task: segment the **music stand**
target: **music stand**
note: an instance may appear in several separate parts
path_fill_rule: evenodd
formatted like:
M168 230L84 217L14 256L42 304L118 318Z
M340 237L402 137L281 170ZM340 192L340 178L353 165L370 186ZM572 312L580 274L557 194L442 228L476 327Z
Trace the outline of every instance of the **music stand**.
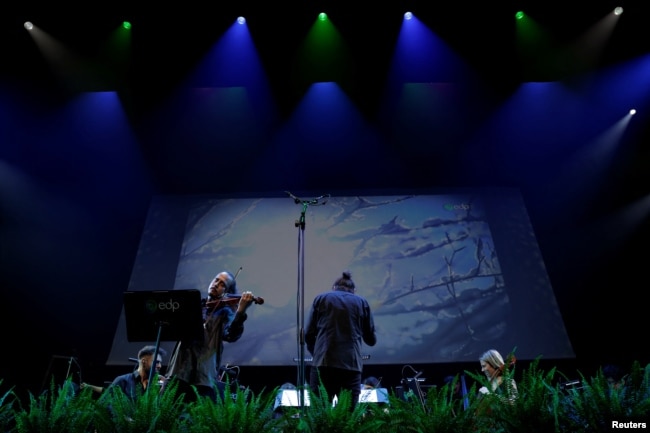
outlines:
M403 378L401 382L404 388L404 391L409 391L418 398L423 410L426 410L426 398L425 394L422 389L420 382L426 380L421 378L420 377L424 371L419 371L414 377L410 378ZM405 393L404 395L405 399L407 399Z
M75 356L52 355L48 367L44 376L41 388L41 392L48 391L48 381L50 380L58 384L63 384L64 383L73 376L73 363L76 367L76 373L78 376L78 381L80 385L82 381L81 376L81 367Z
M123 298L128 342L148 342L155 341L155 347L149 379L150 384L153 380L153 375L161 341L199 340L203 339L203 319L201 294L199 290L193 289L189 290L143 291L124 291Z

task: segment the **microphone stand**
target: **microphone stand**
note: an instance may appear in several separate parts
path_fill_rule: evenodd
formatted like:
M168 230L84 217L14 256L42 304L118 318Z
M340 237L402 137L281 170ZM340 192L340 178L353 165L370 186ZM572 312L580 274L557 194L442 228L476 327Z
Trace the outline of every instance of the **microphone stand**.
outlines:
M327 201L319 202L327 196L321 196L311 200L304 200L297 197L288 191L284 191L294 200L294 204L301 204L301 211L299 219L295 221L295 227L299 228L298 237L298 267L297 290L297 331L298 353L298 369L297 386L300 415L302 417L305 405L304 398L306 378L305 375L305 327L304 284L305 280L304 275L304 247L305 215L309 205L324 205Z
M152 360L152 362L148 378L147 388L146 388L145 392L149 392L149 390L153 384L153 380L155 375L158 357L163 327L167 323L162 321L158 323L158 329L157 336L155 344L155 348Z
M68 368L66 373L65 380L66 380L69 378L73 361L74 360L74 356L71 356L68 362Z

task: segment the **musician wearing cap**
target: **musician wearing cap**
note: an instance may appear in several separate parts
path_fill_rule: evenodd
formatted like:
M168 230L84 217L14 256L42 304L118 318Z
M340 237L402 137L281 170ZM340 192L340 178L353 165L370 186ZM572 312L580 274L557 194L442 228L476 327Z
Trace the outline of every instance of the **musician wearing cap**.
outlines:
M243 334L248 308L256 301L252 293L247 291L238 296L235 275L227 271L222 271L215 276L208 285L208 296L204 303L204 335L202 340L196 341L177 341L172 353L167 371L168 384L173 383L178 384L177 393L184 394L185 402L196 401L197 395L211 398L215 401L219 401L218 395L223 400L223 390L219 388L218 374L225 342L233 343L239 340Z

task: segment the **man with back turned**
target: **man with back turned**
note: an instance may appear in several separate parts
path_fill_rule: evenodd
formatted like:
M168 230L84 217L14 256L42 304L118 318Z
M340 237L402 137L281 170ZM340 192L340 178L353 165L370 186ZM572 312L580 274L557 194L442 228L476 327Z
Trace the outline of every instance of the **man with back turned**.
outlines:
M365 298L355 294L355 286L349 271L345 271L334 283L331 291L318 294L312 303L311 314L306 330L305 339L307 348L313 357L310 373L310 387L314 393L319 394L321 382L330 399L342 390L350 390L353 408L358 403L360 392L363 366L361 350L363 343L373 347L376 343L376 335L373 316L369 305Z

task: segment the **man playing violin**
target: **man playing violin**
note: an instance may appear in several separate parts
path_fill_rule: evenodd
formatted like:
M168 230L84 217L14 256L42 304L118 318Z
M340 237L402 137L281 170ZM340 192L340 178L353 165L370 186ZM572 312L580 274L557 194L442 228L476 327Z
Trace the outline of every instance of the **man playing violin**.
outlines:
M203 310L204 316L204 338L199 341L181 341L177 342L171 356L168 368L168 378L178 384L177 393L185 395L185 402L195 401L197 395L211 398L217 402L217 393L223 398L222 392L218 390L218 369L220 365L225 342L236 342L242 336L247 315L246 311L251 304L255 302L252 292L244 291L235 303L227 296L237 294L235 276L227 271L222 271L215 276L208 286L208 298Z

